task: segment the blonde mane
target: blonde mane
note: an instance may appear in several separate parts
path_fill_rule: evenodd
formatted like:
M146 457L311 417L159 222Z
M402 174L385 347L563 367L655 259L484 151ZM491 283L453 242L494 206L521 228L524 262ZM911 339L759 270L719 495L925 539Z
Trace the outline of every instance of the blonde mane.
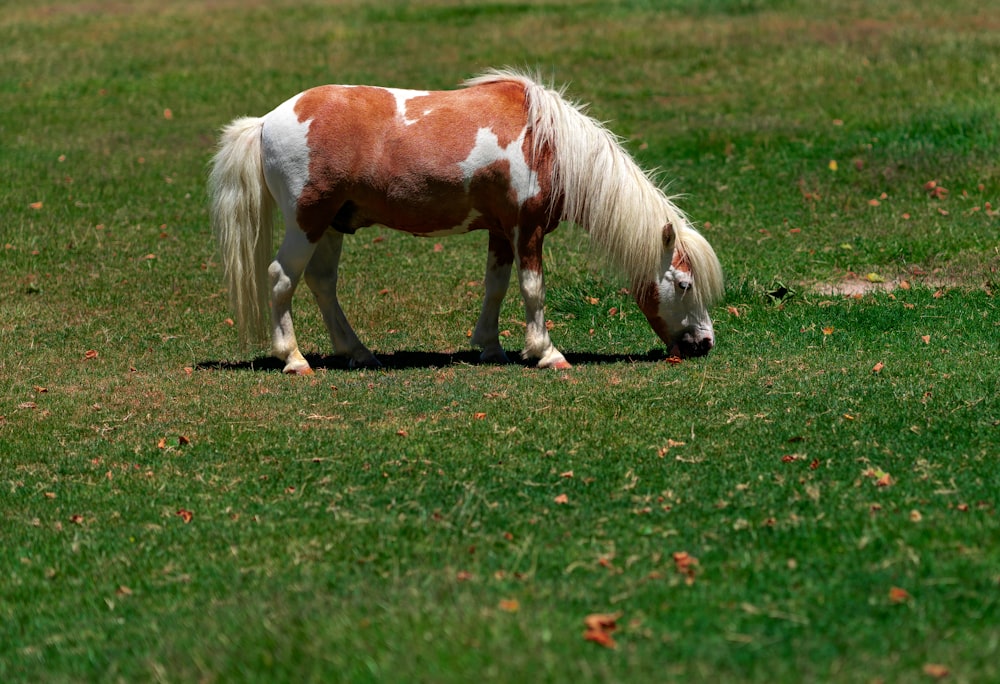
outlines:
M533 134L533 154L538 156L545 147L553 152L552 203L562 200L562 213L558 218L578 225L588 232L592 241L612 265L622 271L636 290L657 280L663 247L662 230L667 223L673 224L677 238L677 246L685 256L695 280L694 295L706 308L719 299L722 292L722 273L717 257L707 241L692 227L684 214L653 181L650 174L639 167L622 146L620 138L585 113L585 106L564 99L562 92L540 85L536 79L515 70L490 70L465 82L466 87L501 81L515 81L524 86L529 124Z

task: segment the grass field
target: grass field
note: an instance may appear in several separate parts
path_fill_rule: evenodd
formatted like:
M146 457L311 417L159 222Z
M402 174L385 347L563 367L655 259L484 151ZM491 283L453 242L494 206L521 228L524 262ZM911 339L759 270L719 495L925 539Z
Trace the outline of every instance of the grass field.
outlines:
M614 2L359 2L74 2L9 0L0 16L0 542L0 677L1 681L772 682L1000 681L1000 344L1000 116L1000 28L995 9L979 1L621 0ZM332 82L446 89L489 66L534 67L590 106L662 180L716 248L727 276L727 296L713 312L719 346L706 358L670 365L641 314L574 227L562 227L545 245L552 339L575 365L569 372L477 365L466 336L478 313L486 238L477 234L435 243L370 228L347 241L341 280L343 308L386 369L352 372L330 354L325 329L305 287L296 297L296 332L318 373L310 378L285 377L262 349L239 349L208 223L205 178L219 127L240 114L262 114L308 85ZM512 291L501 317L510 351L523 345L522 309ZM615 615L614 649L584 638L585 618Z

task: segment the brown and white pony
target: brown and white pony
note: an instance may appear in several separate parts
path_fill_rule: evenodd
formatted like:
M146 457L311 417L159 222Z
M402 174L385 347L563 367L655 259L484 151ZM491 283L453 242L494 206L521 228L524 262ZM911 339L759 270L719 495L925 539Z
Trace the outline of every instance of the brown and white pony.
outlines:
M673 355L706 355L715 343L708 307L722 294L721 269L713 249L625 151L613 134L560 94L515 71L492 71L466 82L462 90L429 92L365 86L321 86L296 95L261 118L239 118L224 129L211 173L212 220L242 341L270 333L273 354L283 360L288 374L312 372L296 343L291 314L292 296L303 274L320 307L336 354L349 357L353 366L376 366L377 358L360 342L337 301L337 277L343 237L365 226L380 225L419 236L434 237L484 230L489 232L484 301L472 339L486 362L506 362L499 338L499 313L515 263L526 314L525 358L537 358L539 367L569 368L567 361L551 342L544 322L543 238L563 220L583 226L597 250L626 275L640 309ZM287 225L278 254L271 260L274 204L278 204Z

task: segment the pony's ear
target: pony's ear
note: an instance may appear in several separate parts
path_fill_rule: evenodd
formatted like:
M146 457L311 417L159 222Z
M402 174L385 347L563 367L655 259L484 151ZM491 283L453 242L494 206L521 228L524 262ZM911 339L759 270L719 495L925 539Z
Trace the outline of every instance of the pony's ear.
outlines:
M662 238L664 249L668 250L673 248L676 235L672 223L668 222L663 228L662 233Z

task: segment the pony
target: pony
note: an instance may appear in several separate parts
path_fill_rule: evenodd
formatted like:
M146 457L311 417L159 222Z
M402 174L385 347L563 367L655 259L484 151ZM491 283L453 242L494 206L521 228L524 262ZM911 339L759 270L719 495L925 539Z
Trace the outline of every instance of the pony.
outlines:
M571 366L550 339L544 317L543 239L564 220L584 228L596 250L625 275L640 310L673 356L705 356L716 342L708 309L721 297L722 269L712 247L623 147L620 139L559 91L515 70L492 70L467 81L457 90L422 91L370 86L325 85L299 93L264 116L238 118L223 129L210 172L211 217L241 343L270 336L271 352L285 363L284 373L307 374L313 372L297 346L291 311L292 297L303 275L321 311L335 354L348 357L352 368L381 365L351 327L337 299L338 268L344 236L375 224L427 238L485 230L489 235L482 307L472 336L484 362L509 362L499 339L499 312L515 265L526 317L524 359L536 359L539 368L567 369ZM276 255L272 258L275 206L284 217L286 231Z

